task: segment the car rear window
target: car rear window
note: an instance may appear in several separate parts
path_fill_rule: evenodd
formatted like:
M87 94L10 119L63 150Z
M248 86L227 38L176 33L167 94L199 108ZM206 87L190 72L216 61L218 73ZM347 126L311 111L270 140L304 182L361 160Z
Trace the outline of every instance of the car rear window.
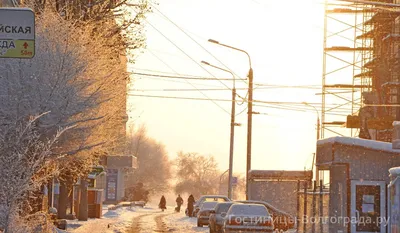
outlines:
M224 198L220 197L208 197L203 200L205 202L224 202L228 201Z
M201 208L204 209L214 209L217 204L217 202L205 202L203 203Z
M229 210L229 214L240 215L255 215L264 216L269 215L268 211L265 206L259 205L238 204L237 204L234 205L233 204Z
M229 210L230 206L234 203L222 203L218 205L216 211L216 213L221 213L225 212L225 213Z

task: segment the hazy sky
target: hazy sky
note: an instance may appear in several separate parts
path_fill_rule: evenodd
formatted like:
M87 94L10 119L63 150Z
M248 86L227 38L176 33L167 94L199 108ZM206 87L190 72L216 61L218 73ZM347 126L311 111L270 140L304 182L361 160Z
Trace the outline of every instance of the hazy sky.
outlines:
M268 101L321 103L321 95L314 95L320 91L322 69L323 13L323 4L316 0L301 1L295 0L282 1L262 0L159 0L154 12L148 15L146 28L147 46L131 68L134 72L147 73L177 73L206 77L231 78L231 74L198 64L204 60L221 67L227 66L241 78L246 78L249 66L247 58L245 54L206 42L210 38L247 51L251 56L254 72L254 82L258 84L279 85L315 85L315 89L297 89L259 87L254 90L254 99ZM203 101L139 97L130 97L129 103L133 110L129 112L131 125L147 124L148 135L165 144L170 157L175 158L177 151L192 152L215 156L222 171L228 168L231 102L217 102L226 112L211 101ZM316 144L316 121L317 113L311 108L307 111L293 111L273 108L264 106L254 106L253 111L269 114L253 115L252 169L302 169L306 166L310 167ZM136 75L133 89L146 90L129 92L138 95L175 96L197 98L206 98L203 93L209 98L229 100L232 94L223 84L232 87L232 81L191 80L164 78L152 78ZM234 172L244 172L246 165L246 151L247 113L245 104L236 106L236 112L245 111L236 117L236 122L241 123L241 127L235 127ZM237 88L243 88L248 85L243 81L236 81ZM162 89L192 89L187 91L159 91ZM246 90L238 90L241 96L246 96ZM227 89L215 91L206 90L214 88ZM219 63L212 55L218 58L223 64ZM202 93L194 89L205 89Z

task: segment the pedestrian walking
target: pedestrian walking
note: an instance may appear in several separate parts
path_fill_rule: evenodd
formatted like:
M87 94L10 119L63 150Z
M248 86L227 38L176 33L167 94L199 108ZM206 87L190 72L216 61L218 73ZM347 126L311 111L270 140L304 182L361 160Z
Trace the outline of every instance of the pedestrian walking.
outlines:
M160 200L159 207L164 213L164 211L166 208L166 200L163 194Z
M177 206L177 207L176 211L179 212L180 212L181 207L184 202L181 196L178 194L178 196L176 200Z
M195 200L193 195L191 194L188 199L188 203L187 205L188 211L188 215L189 217L193 217L193 213Z

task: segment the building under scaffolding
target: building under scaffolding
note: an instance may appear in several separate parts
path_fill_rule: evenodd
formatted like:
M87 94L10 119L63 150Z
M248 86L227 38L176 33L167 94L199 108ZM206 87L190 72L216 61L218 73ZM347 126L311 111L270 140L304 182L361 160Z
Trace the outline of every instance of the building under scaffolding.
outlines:
M326 138L318 142L316 157L316 178L329 176L329 216L357 218L357 223L345 224L329 223L329 232L386 232L386 226L380 225L359 226L358 221L360 214L367 216L374 214L382 217L386 216L386 187L388 183L387 169L398 164L398 150L393 150L391 144L387 143L392 141L393 121L400 120L400 16L400 7L394 7L395 3L400 5L400 0L353 1L355 3L339 4L327 0L325 4L324 25L324 48L322 85L321 138ZM330 138L337 135L349 137ZM382 142L373 142L362 139L368 139ZM369 211L367 207L374 207ZM317 230L312 232L326 232ZM339 160L342 155L344 160Z
M322 85L321 138L339 135L391 142L392 121L400 119L399 96L400 81L399 76L400 8L391 8L384 6L371 5L363 0L363 4L352 4L344 5L339 8L335 5L326 2L324 20L324 48ZM386 0L373 2L390 3L395 2Z

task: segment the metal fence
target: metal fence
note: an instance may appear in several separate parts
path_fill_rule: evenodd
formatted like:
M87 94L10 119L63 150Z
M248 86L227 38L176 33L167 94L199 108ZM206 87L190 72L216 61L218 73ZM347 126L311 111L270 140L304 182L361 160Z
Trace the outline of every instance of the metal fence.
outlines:
M321 180L318 187L315 180L310 188L307 183L298 182L297 193L297 233L323 233L328 232L329 228L327 220L328 219L329 203L329 189L323 187Z

